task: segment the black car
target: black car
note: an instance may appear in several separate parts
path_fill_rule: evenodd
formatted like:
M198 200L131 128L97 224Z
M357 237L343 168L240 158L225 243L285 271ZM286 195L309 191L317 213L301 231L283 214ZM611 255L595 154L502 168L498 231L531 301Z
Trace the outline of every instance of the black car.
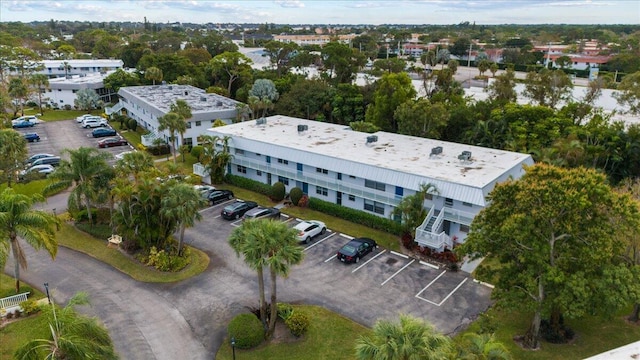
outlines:
M234 203L226 206L221 212L221 216L225 219L230 220L234 219L238 219L244 215L247 211L254 208L258 206L256 202L250 201L237 201Z
M244 215L244 219L260 219L264 218L279 219L280 215L280 210L273 208L269 208L259 207L249 211Z
M233 192L228 190L213 190L208 193L207 199L212 206L216 203L226 200L231 200L234 196Z
M113 136L117 135L117 134L116 130L109 128L97 128L92 131L92 137L96 138L103 137Z
M361 258L378 247L377 242L369 238L355 238L350 241L340 249L337 253L337 258L341 261L347 263L358 263Z

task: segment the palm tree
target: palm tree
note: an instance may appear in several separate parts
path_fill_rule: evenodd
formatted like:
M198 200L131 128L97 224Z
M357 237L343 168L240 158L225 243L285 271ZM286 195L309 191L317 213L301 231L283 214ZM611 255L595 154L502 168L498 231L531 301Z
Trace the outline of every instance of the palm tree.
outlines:
M34 86L35 86L38 93L39 103L39 109L41 114L43 114L42 100L42 96L43 90L49 87L49 83L48 78L45 74L33 74L30 78L30 83Z
M23 78L13 77L9 82L8 88L8 92L11 97L20 101L21 116L24 116L24 106L25 98L29 95L29 90ZM17 112L17 110L13 113Z
M174 112L169 112L163 116L158 118L159 124L158 130L161 131L168 130L170 134L169 138L172 144L172 148L174 160L174 164L177 161L176 156L176 132L183 134L186 130L186 123L182 117L178 114Z
M174 219L178 225L179 229L178 256L182 254L184 234L186 228L194 226L195 222L201 220L202 216L198 210L203 206L206 202L194 188L193 186L185 183L176 183L170 187L161 201L161 214L168 218Z
M99 192L109 190L95 185L99 183L105 183L114 176L113 169L108 165L106 161L112 155L92 148L82 147L75 150L65 150L71 156L69 161L63 160L57 170L48 176L54 181L46 187L43 191L45 195L76 185L69 197L70 208L80 209L84 205L87 211L87 215L90 223L92 223L91 207L92 201Z
M404 228L405 233L412 233L424 220L427 214L427 212L424 206L424 202L428 194L437 194L438 192L436 186L430 183L424 183L420 185L420 189L413 195L403 197L399 204L392 210L392 216L399 217Z
M7 186L10 187L15 179L15 173L22 169L23 164L27 158L28 153L27 144L22 134L11 129L0 129L0 154L3 154L0 158L0 177L7 182Z
M116 161L115 170L125 178L132 176L136 182L137 182L141 173L147 171L155 169L153 159L147 152L139 151L123 154L122 160Z
M459 351L457 358L465 360L508 360L512 359L511 355L503 344L494 339L493 335L486 334L469 333L464 335L464 342Z
M181 99L177 99L175 103L170 106L170 111L175 113L181 116L182 120L185 122L185 126L177 129L180 135L180 144L184 146L184 134L187 130L186 123L190 119L192 118L192 110L189 104L185 100ZM184 152L181 152L183 162L185 161Z
M156 81L162 81L163 77L163 73L161 69L153 66L148 68L147 68L144 75L145 79L150 80L152 80L154 86L156 83Z
M278 276L288 277L291 265L299 264L305 255L297 243L297 235L295 229L291 229L284 223L277 221L259 219L246 221L239 227L234 229L229 239L229 243L238 255L242 254L247 264L258 273L260 300L260 313L261 319L267 330L267 338L273 334L277 317L277 288L276 281ZM269 267L271 280L271 313L267 324L266 304L263 274L265 267Z
M55 236L55 228L60 225L57 216L38 210L32 210L33 203L45 200L42 196L38 195L29 196L22 194L15 193L12 188L7 188L0 193L0 268L4 267L10 249L15 261L14 269L16 294L20 289L20 268L27 270L27 260L23 249L19 241L20 237L36 250L43 248L54 258L57 252L57 242Z
M229 151L229 142L231 138L227 136L222 137L205 135L200 138L203 149L201 161L205 168L205 172L210 174L212 184L213 183L219 183L223 180L227 166L231 161L233 157ZM217 145L221 145L221 149L218 149Z
M399 324L384 320L378 320L374 326L372 337L361 337L357 340L356 349L356 357L361 360L406 360L419 359L423 360L448 359L451 343L449 338L436 332L431 325L421 320L401 313Z
M51 333L50 337L42 339L32 339L16 350L14 357L21 360L58 359L118 359L107 330L99 324L96 318L88 318L80 315L75 311L74 306L89 304L88 295L82 291L73 296L64 308L57 310L54 304L44 309L44 315L48 320L48 326Z

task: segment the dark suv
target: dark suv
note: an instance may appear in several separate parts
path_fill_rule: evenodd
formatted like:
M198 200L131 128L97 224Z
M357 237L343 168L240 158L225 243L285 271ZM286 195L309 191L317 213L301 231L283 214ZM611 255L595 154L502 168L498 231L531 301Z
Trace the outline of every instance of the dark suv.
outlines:
M230 220L234 219L238 219L244 215L247 211L252 209L258 206L256 202L250 201L238 201L226 206L221 212L221 216L225 219Z
M265 218L280 219L280 210L273 208L269 208L259 207L249 211L244 215L244 219L258 219Z

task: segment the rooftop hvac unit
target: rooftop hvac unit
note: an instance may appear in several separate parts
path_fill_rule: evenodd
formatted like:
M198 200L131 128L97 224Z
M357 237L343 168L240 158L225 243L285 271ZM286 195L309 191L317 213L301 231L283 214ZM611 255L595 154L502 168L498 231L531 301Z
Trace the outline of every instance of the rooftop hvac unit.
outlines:
M169 90L172 90L173 88L172 84L171 86L170 84L168 87Z
M200 101L205 102L206 102L207 98L205 96L201 96L200 99Z
M256 125L266 125L267 119L265 118L258 118L260 119L256 119Z
M184 91L184 96L188 96L188 91Z
M299 133L308 130L308 126L306 125L297 125L297 130Z
M216 107L217 106L219 107L223 105L222 101L217 101L216 103Z
M367 144L373 143L378 141L378 137L375 135L369 135L371 136L367 136L366 141Z
M430 156L437 155L438 155L442 154L443 150L443 148L442 146L438 146L433 148L432 148Z
M466 161L470 161L472 153L469 151L462 151L462 152L458 157L459 160Z

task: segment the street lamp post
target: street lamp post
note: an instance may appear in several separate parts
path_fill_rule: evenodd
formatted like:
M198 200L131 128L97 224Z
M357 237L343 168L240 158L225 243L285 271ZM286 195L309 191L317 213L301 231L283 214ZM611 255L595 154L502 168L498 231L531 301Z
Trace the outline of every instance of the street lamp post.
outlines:
M235 337L232 337L231 340L232 352L232 356L233 360L235 360L236 359L235 354Z
M44 283L44 286L45 288L48 301L49 304L51 304L50 298L49 287L48 281L47 283Z

